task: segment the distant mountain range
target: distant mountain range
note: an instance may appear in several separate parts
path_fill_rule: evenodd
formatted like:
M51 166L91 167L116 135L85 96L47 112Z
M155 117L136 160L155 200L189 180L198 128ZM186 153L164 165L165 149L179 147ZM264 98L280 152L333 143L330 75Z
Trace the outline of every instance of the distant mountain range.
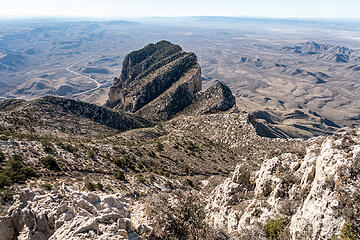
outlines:
M318 43L311 41L312 42L307 42L299 44L300 45L282 47L282 50L289 53L298 54L305 56L313 56L318 59L322 59L326 61L332 62L343 63L354 62L358 62L360 58L360 52L349 48L344 46L333 46L328 44L324 44Z

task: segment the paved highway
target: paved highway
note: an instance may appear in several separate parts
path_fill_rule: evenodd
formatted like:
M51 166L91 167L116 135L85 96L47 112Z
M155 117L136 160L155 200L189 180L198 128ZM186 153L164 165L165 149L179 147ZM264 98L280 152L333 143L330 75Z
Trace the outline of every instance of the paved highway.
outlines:
M95 83L96 85L96 87L91 89L80 92L73 95L73 96L77 96L85 94L96 90L100 88L101 86L101 84L96 80L90 77L74 71L70 69L73 67L73 66L86 60L94 56L90 56L78 61L73 63L67 67L66 68L67 71L73 74L87 79Z

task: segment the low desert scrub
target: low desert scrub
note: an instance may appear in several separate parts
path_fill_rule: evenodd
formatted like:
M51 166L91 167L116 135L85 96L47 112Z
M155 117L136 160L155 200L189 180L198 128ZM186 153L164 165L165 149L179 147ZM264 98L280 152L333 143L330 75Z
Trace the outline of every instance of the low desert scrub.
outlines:
M146 180L142 174L140 174L136 176L136 180L141 183L146 183Z
M59 171L60 169L55 158L51 156L45 156L47 157L42 157L40 160L40 161L43 165L43 166L49 170L55 171Z
M121 157L115 157L113 160L114 164L118 166L119 167L124 169L129 168L133 170L135 169L135 163L134 165L135 160L136 160L134 156L125 155Z
M146 239L151 239L158 240L162 239L167 240L180 240L211 239L215 239L222 240L229 239L225 233L213 229L206 223L205 218L204 208L202 203L198 197L190 193L186 193L178 191L175 191L171 193L164 193L151 198L148 202L147 214L150 219L152 219L152 231L146 236Z
M346 240L356 240L360 239L360 229L356 228L353 224L347 223L345 223L341 230L341 234L340 235L341 239Z
M274 219L269 221L265 224L264 229L267 239L273 240L277 240L280 239L280 235L283 230L283 224L282 220L278 219Z
M156 150L157 152L161 152L164 151L164 147L162 143L158 142L156 144Z
M0 162L4 161L5 159L5 155L0 149Z
M1 189L0 192L0 198L3 200L1 201L7 202L11 202L13 199L14 194L15 194L11 189L5 188L6 189Z
M48 183L43 183L45 184L41 184L40 187L45 190L49 191L52 190L52 185Z
M99 182L98 183L94 183L88 180L84 183L86 184L84 185L87 190L90 191L95 191L97 190L102 191L104 190L104 186Z
M56 144L61 148L66 151L70 152L71 153L75 153L79 150L76 147L68 143L64 143L61 141L57 141Z
M54 153L55 151L53 144L49 141L41 141L41 143L44 149L44 152L50 154Z
M11 158L2 169L2 166L0 169L0 189L2 189L7 186L10 186L15 183L23 183L29 178L37 176L34 169L30 167L26 167L23 162L23 157L20 155L16 154L11 157Z
M121 170L115 173L115 178L118 180L123 181L127 180L126 179L124 174Z

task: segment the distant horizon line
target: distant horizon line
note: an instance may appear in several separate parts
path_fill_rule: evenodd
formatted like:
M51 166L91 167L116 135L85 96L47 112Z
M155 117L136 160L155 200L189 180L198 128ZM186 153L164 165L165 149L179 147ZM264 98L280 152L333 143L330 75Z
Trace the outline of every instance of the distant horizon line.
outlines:
M239 18L262 19L295 20L333 20L360 21L360 16L359 18L327 17L278 17L260 16L256 16L248 15L250 16L243 15L239 16L221 15L204 15L182 16L92 16L70 15L59 15L55 16L39 15L4 15L0 16L0 20L24 19L60 19L106 19L121 20L132 19L155 18L183 18L206 17L211 17L234 18Z

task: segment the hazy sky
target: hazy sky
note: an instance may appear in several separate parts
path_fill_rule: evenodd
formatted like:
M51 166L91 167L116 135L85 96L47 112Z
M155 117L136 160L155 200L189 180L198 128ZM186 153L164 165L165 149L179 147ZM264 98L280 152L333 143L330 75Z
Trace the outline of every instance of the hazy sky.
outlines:
M74 16L115 17L142 16L244 16L259 16L281 18L360 18L360 0L1 0L0 17L15 16Z

